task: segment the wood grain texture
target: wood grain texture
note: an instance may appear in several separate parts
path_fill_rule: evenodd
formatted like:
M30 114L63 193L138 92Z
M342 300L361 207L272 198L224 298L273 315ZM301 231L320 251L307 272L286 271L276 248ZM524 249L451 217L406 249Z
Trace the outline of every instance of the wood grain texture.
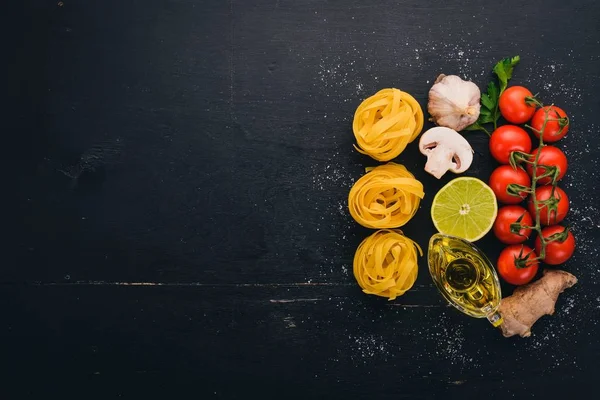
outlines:
M1 110L6 132L6 190L12 206L4 219L7 235L0 272L0 300L4 318L2 351L6 384L3 398L37 398L48 393L103 398L176 397L239 398L252 396L298 398L434 398L438 397L557 398L592 386L598 373L600 300L598 169L597 111L600 107L599 5L595 2L519 1L406 1L371 3L353 0L230 0L62 1L32 0L5 6L8 105ZM425 108L428 89L438 73L459 74L484 87L496 60L514 54L522 55L512 83L527 85L545 101L560 104L573 118L570 133L560 144L571 162L562 186L568 192L572 209L569 217L579 250L564 267L579 278L579 284L559 298L556 315L539 320L530 340L506 340L485 321L470 319L446 305L432 283L423 257L415 289L393 302L364 295L354 283L350 266L357 245L372 231L359 227L346 212L346 198L352 183L376 162L354 151L350 120L359 102L382 87L397 87L412 93ZM416 217L402 229L425 249L434 230L428 211L435 192L453 176L438 181L423 171L424 159L414 142L397 158L424 183L426 196ZM489 156L485 134L470 133L467 137L475 150L474 164L466 174L486 180L496 163ZM502 249L491 234L477 243L494 260Z

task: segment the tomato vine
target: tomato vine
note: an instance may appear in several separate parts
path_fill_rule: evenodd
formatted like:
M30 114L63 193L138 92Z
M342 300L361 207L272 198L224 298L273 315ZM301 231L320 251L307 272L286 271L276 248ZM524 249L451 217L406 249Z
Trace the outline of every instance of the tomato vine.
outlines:
M562 118L551 118L550 114L553 110L553 105L543 108L545 115L543 124L539 130L527 124L525 126L534 132L539 134L539 142L537 151L535 155L518 151L512 151L509 160L510 164L514 169L519 168L523 168L523 164L530 164L531 168L531 187L525 188L521 185L512 184L508 186L507 191L509 194L517 196L524 191L530 195L535 213L534 219L535 223L533 226L528 226L522 225L520 220L511 225L511 230L518 232L522 229L528 229L535 230L541 243L540 252L534 259L529 258L530 254L521 254L515 257L515 265L519 268L523 268L528 267L532 260L544 260L547 244L553 241L563 242L568 236L569 228L565 228L563 232L552 235L547 238L542 235L541 207L545 207L549 216L552 212L557 213L557 200L555 197L555 193L560 172L556 166L539 165L539 160L542 148L545 146L543 133L546 129L546 125L550 122L558 122L562 131L569 124L564 124ZM550 177L552 189L549 198L545 200L537 200L536 191L539 180ZM529 97L526 101L529 105L533 105L543 107L543 104L533 97ZM538 174L538 167L542 172Z

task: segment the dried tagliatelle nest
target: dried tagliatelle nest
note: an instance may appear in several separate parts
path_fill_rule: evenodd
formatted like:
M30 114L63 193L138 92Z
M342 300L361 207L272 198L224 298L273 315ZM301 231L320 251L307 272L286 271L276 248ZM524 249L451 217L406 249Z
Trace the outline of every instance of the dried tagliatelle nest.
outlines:
M359 246L355 254L353 265L353 271L356 281L366 294L372 294L393 300L397 297L402 295L412 287L417 278L418 272L417 251L422 257L422 250L415 242L403 235L402 230L386 230L378 231L365 239Z
M350 191L348 199L349 212L358 223L365 227L375 229L400 227L407 223L414 215L419 207L420 201L424 196L423 185L402 165L390 162L390 163L372 168L367 168L367 174L356 181Z
M409 94L394 88L387 88L380 91L363 101L356 110L353 122L353 130L357 143L355 147L358 151L380 161L388 161L396 157L406 148L407 144L415 140L423 128L424 118L422 109L418 102Z

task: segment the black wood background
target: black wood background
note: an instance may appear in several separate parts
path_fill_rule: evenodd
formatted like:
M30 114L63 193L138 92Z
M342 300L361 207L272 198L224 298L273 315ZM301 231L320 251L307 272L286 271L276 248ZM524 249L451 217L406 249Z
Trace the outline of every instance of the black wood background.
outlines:
M2 4L6 103L2 108L6 198L0 291L2 310L2 399L39 398L56 395L81 398L246 398L430 398L434 397L557 398L595 387L598 373L600 300L598 171L600 87L600 3L593 1L454 1L260 0L28 1ZM572 117L572 131L560 144L571 160L564 186L573 204L569 217L579 248L564 268L576 274L581 282L558 300L556 315L539 320L530 339L505 339L485 321L468 318L446 305L434 288L423 257L418 280L412 291L392 302L364 295L353 281L351 264L355 248L371 231L358 227L345 210L350 185L376 162L354 151L350 120L361 100L384 87L397 87L414 94L424 108L431 83L439 73L458 74L485 87L495 61L516 54L522 55L512 83L526 85L546 102L560 104ZM452 175L437 181L423 171L425 160L413 142L396 161L405 164L425 185L426 199L404 232L425 248L434 230L428 211L434 194ZM484 134L468 133L477 155L468 174L486 180L494 167ZM501 248L490 234L478 243L495 260Z

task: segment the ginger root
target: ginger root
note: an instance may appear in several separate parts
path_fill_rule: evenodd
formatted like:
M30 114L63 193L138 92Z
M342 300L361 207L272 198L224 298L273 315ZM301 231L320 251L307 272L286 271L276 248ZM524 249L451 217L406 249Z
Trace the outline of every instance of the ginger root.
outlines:
M576 284L578 279L575 276L567 272L560 270L544 270L543 277L532 283L515 289L512 295L502 299L499 309L504 321L500 327L504 337L510 337L518 334L522 337L529 337L531 334L531 328L536 321L541 317L545 315L553 315L555 308L555 304L560 293Z

